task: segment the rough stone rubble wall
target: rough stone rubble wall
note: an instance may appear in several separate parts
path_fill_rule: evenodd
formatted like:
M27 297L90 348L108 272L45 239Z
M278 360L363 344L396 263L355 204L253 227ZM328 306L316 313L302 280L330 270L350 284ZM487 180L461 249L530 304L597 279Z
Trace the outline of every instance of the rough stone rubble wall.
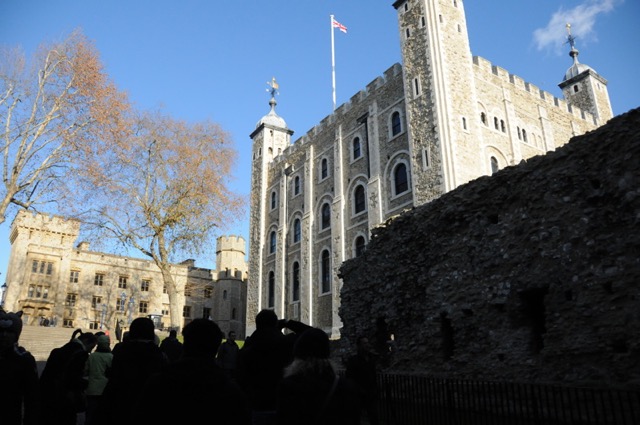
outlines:
M599 129L575 138L563 147L487 177L481 177L425 205L402 214L374 230L365 255L345 262L340 270L343 281L340 315L344 323L338 354L353 350L356 336L364 334L375 340L380 322L384 320L395 337L395 351L384 361L389 370L418 372L441 377L542 382L591 383L640 387L640 108L615 118Z

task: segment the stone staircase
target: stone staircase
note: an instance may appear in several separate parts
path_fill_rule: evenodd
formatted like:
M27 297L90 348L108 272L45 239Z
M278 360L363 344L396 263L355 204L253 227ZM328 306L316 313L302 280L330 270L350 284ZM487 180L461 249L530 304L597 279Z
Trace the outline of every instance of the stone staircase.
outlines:
M55 327L49 327L24 325L19 341L19 345L30 351L35 358L37 362L46 362L47 359L52 349L62 346L69 341L75 328Z

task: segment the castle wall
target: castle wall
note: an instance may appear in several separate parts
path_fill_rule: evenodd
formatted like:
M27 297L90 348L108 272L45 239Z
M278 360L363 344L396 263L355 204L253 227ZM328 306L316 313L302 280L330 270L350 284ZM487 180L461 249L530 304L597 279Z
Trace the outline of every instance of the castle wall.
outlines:
M640 295L640 234L636 231L640 212L640 108L617 117L599 129L575 138L555 151L502 170L492 176L479 178L425 205L413 209L375 229L363 256L346 261L340 269L343 284L340 313L344 324L340 342L343 353L352 352L359 334L377 342L382 322L388 326L382 345L394 334L394 353L382 356L390 370L426 373L435 377L640 387L640 315L637 308Z

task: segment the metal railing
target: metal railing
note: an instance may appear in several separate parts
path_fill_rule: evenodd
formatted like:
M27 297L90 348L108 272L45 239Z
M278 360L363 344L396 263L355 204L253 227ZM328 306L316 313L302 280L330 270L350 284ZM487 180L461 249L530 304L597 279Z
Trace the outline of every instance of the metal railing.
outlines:
M378 379L380 391L379 407L382 425L584 425L640 425L640 391L523 383L436 379L422 376L390 374L379 374Z

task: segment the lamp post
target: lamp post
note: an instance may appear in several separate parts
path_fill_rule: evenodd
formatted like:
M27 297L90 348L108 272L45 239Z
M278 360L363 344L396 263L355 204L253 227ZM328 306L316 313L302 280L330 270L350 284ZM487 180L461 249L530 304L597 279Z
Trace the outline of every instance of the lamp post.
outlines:
M135 304L133 295L131 295L129 302L129 321L128 319L129 325L130 325L132 321L132 317L133 309Z
M105 317L106 316L107 306L104 302L102 305L102 313L101 318L100 329L103 329Z
M4 307L4 304L6 296L7 286L6 281L0 288L1 290L2 288L2 293L0 301L0 307Z

